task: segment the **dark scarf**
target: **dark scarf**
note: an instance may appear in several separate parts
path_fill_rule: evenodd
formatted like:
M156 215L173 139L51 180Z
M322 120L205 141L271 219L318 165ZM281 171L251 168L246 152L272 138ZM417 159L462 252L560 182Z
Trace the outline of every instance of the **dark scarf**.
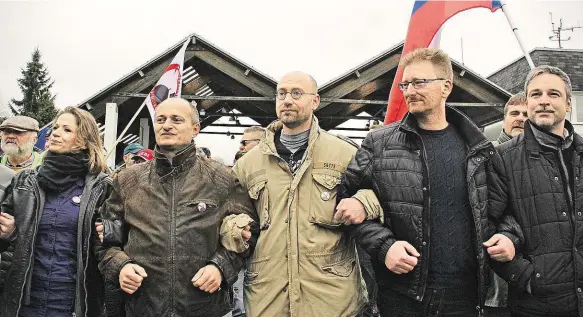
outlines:
M57 153L48 151L38 171L38 175L37 175L39 186L44 190L50 192L62 192L69 188L77 181L85 178L89 169L89 156L87 151L83 151L76 153Z

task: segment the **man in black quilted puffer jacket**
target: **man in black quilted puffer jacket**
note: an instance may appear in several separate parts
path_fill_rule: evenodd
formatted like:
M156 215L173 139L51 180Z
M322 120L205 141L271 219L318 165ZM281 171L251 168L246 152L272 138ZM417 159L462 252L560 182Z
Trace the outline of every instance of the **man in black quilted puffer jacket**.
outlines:
M507 193L492 201L494 207L510 210L522 228L525 244L521 246L516 258L496 269L500 276L509 282L509 303L513 316L583 316L583 185L579 179L582 167L583 138L574 131L573 127L565 118L571 107L571 86L569 77L559 68L548 66L538 66L528 74L525 85L528 119L524 127L524 133L498 147L505 167L504 185Z
M360 189L372 189L381 202L385 223L371 220L353 227L350 233L370 256L378 286L378 303L382 317L439 316L481 316L489 275L488 259L492 257L500 261L510 261L514 255L514 246L519 244L519 227L501 212L490 213L488 207L489 179L498 175L493 170L502 167L500 158L492 145L469 118L461 112L446 106L446 100L453 88L453 73L449 57L443 51L431 49L419 49L402 57L403 81L398 84L405 97L409 111L403 120L378 129L368 134L347 170L338 191L338 199L348 197Z

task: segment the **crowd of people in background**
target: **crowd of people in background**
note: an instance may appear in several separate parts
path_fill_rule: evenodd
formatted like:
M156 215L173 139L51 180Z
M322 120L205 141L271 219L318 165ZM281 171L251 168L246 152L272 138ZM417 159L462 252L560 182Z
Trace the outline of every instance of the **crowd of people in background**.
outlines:
M445 104L454 86L451 60L441 49L419 49L402 57L403 78L399 85L408 105L408 113L400 122L372 127L360 147L349 139L322 130L313 112L321 104L316 81L306 72L289 72L278 81L275 108L278 119L266 127L255 126L245 129L232 165L213 159L210 150L194 143L201 127L196 105L179 98L168 98L155 109L154 128L156 143L153 151L133 142L123 149L123 165L113 172L107 168L98 126L89 112L70 106L57 113L44 152L34 147L40 127L35 119L22 116L9 117L0 126L2 156L0 168L0 317L65 316L177 316L233 317L282 316L320 317L325 316L546 316L583 317L583 185L579 179L583 164L583 140L564 117L571 109L571 84L568 76L557 67L537 66L525 78L524 91L511 97L504 108L503 130L497 140L491 143L465 114Z

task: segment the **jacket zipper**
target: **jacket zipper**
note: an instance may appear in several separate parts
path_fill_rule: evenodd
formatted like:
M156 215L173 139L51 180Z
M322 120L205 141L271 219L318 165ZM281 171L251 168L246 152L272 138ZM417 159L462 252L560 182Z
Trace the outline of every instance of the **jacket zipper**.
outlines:
M171 212L171 219L170 224L171 228L170 232L171 236L170 235L171 243L171 270L172 274L171 281L171 294L174 294L175 264L175 243L176 245L175 236L176 227L175 224L175 189L176 191L175 184L175 177L176 175L173 170L172 176L171 174L172 180L172 189ZM171 314L173 314L175 309L175 299L174 301L175 296L171 296Z
M427 225L427 238L426 244L424 247L421 240L423 250L422 251L425 256L422 259L424 263L421 274L422 281L420 281L423 286L421 290L419 301L423 300L426 288L430 251L431 230L430 221L431 204L430 187L431 189L430 183L429 170L427 160L427 155L425 147L422 139L420 135L416 133L417 136L421 145L422 150L421 159L423 163L424 173L424 177L426 181L426 190L424 195L428 196L427 197ZM422 222L422 226L425 227L425 226Z
M31 241L32 246L31 247L31 253L29 259L29 264L25 273L25 282L22 286L21 291L21 295L19 300L18 307L16 314L18 317L22 305L22 301L24 294L26 288L30 287L30 279L28 278L29 272L32 274L33 259L34 255L36 236L38 231L38 227L40 222L40 214L43 210L40 210L40 194L39 196L40 188L37 182L34 182L35 192L34 190L34 195L36 199L37 206L37 210L36 215L35 224ZM27 294L27 297L31 295Z
M563 182L563 189L567 196L568 200L567 204L570 216L570 220L572 221L572 225L573 233L576 233L575 227L575 223L573 203L573 199L572 192L570 187L569 176L568 172L561 149L558 149L558 153L561 169L562 178L567 182ZM574 179L573 182L574 184Z
M83 312L85 316L87 315L88 305L87 285L86 280L86 274L89 261L89 255L91 252L91 248L90 250L91 245L90 241L91 239L92 221L94 213L94 209L96 202L97 197L100 197L103 192L103 187L97 195L93 195L92 200L88 204L87 208L89 212L89 231L87 237L87 250L83 276L84 277L83 282L84 294L84 299L85 307Z

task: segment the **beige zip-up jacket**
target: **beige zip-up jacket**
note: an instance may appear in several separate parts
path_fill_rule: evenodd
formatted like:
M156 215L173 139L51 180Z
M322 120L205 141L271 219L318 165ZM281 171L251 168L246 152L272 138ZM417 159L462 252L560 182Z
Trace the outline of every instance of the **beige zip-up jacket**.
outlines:
M259 144L239 160L234 168L237 177L254 202L255 212L249 216L258 222L261 230L253 253L248 262L245 277L245 306L247 317L289 316L316 317L356 316L367 300L367 292L362 278L354 241L342 228L343 224L333 220L336 201L336 191L343 173L356 152L357 148L349 143L320 129L317 120L314 116L304 161L294 176L286 163L277 154L274 140L275 132L283 127L280 121L268 126L265 136ZM361 191L354 196L365 205L368 219L377 218L382 212L378 200L372 191Z

